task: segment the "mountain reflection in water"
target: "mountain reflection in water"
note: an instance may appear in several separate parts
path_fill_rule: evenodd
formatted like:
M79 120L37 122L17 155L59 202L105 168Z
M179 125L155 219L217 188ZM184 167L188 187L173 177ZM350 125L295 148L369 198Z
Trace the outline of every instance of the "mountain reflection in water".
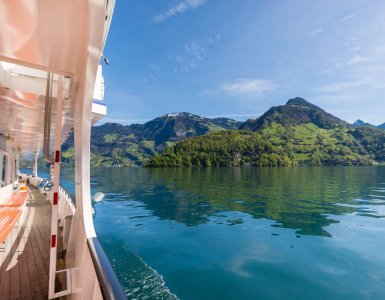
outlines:
M124 168L96 169L92 171L92 194L99 192L106 194L104 200L95 204L95 224L98 235L129 297L141 299L172 299L177 297L187 299L385 299L385 258L383 254L385 229L383 218L385 214L385 167L334 167L306 168L198 168L164 169ZM63 178L71 178L72 170L63 170Z
M98 189L107 195L106 201L119 201L132 199L142 202L145 209L150 211L161 219L167 219L193 226L209 222L211 216L226 211L237 211L247 213L256 218L267 218L276 222L273 226L296 229L298 234L328 236L330 235L325 228L332 223L338 222L330 215L337 215L356 212L361 214L365 213L369 216L380 217L368 210L356 207L358 201L363 201L373 206L385 204L385 201L375 199L383 196L385 191L372 189L381 185L381 181L385 181L385 169L360 167L340 168L209 168L151 169L105 169L100 174L96 171L93 177L99 184ZM366 200L356 199L361 195L367 196Z

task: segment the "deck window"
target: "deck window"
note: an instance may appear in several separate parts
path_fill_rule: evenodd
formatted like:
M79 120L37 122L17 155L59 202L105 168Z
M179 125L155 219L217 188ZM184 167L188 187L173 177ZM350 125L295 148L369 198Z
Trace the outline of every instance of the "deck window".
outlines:
M6 176L7 160L7 156L5 155L3 155L2 164L2 171L1 182L1 186L5 186L6 184L5 179L6 181Z
M0 149L5 150L6 150L6 138L4 134L0 133Z
M18 168L17 159L15 159L14 162L14 172L12 173L16 176L13 178L17 179L18 177Z

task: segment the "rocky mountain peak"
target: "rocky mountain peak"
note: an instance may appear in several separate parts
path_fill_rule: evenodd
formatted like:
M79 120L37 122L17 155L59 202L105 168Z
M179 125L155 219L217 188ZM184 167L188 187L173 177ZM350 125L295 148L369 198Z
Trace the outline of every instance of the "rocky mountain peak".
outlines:
M361 126L365 124L367 123L363 121L364 120L358 119L351 125L356 126Z
M293 126L303 124L312 123L318 126L318 127L327 129L337 127L349 127L351 125L328 113L322 109L300 97L296 97L288 100L285 105L271 107L267 112L257 119L253 120L248 120L240 126L240 129L252 130L256 131L275 122L284 126Z
M312 104L304 99L300 97L294 97L296 98L289 99L286 103L286 105L295 106L301 106L306 107L304 106L313 107L316 106Z

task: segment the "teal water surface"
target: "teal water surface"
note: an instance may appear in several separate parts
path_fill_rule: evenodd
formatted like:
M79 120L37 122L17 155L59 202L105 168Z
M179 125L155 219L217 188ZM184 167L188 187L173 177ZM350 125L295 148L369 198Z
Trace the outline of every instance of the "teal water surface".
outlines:
M165 169L121 168L95 169L92 173L92 193L101 192L105 194L103 201L94 204L96 229L103 245L129 297L139 299L379 299L385 299L385 167L327 167L321 168L204 168Z

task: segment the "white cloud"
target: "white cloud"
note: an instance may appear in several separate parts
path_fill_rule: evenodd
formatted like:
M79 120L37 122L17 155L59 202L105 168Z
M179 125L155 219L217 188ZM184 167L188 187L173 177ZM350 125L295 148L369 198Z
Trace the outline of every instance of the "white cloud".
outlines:
M204 47L203 47L196 41L192 41L192 42L184 47L185 50L187 54L197 61L204 61L204 56L206 55L206 51Z
M385 52L385 45L381 45L376 48L377 52L381 52L379 53Z
M355 14L349 14L351 15L347 15L339 19L338 22L342 22L352 18L355 17Z
M209 38L209 40L208 40L210 44L212 44L220 42L222 40L222 36L220 34L216 34L215 36Z
M98 121L98 125L104 124L107 123L118 123L124 125L135 124L140 123L138 124L142 124L149 121L150 120L149 118L145 119L137 119L123 118L105 117L99 123Z
M168 59L173 63L172 68L174 73L187 72L202 65L206 58L208 49L195 40L194 40L184 46L183 51L177 54L170 55Z
M189 10L191 10L195 9L204 4L208 0L184 0L173 6L168 9L168 10L153 17L153 22L158 23L159 23L163 22L169 18L185 12Z
M156 66L161 66L168 69L175 73L185 73L198 68L202 67L205 63L210 57L210 52L213 48L217 47L222 40L222 36L220 34L216 34L205 39L195 40L191 40L180 48L175 52L169 54L164 62L160 63L153 63L149 65L150 69L157 71L161 69Z
M320 104L320 106L328 112L338 115L342 117L347 110L357 110L357 107L363 103L367 99L363 95L355 93L348 91L341 92L331 93L326 93L312 96L312 102Z
M319 28L309 33L310 36L313 35L320 33L323 31L323 28Z
M355 56L348 61L349 66L350 65L360 63L366 61L367 61L371 58L367 57L364 57L359 55L357 55Z
M350 90L355 87L365 85L366 82L356 81L345 81L347 82L342 82L330 84L319 87L315 89L316 92L321 93L338 93L343 91Z
M252 114L229 114L211 115L206 117L211 118L219 118L223 117L235 119L255 118L260 116L262 114L260 113L256 113Z
M226 82L219 84L219 90L227 94L234 95L258 96L270 92L274 90L279 86L273 82L268 80L256 79L238 79L232 82Z

